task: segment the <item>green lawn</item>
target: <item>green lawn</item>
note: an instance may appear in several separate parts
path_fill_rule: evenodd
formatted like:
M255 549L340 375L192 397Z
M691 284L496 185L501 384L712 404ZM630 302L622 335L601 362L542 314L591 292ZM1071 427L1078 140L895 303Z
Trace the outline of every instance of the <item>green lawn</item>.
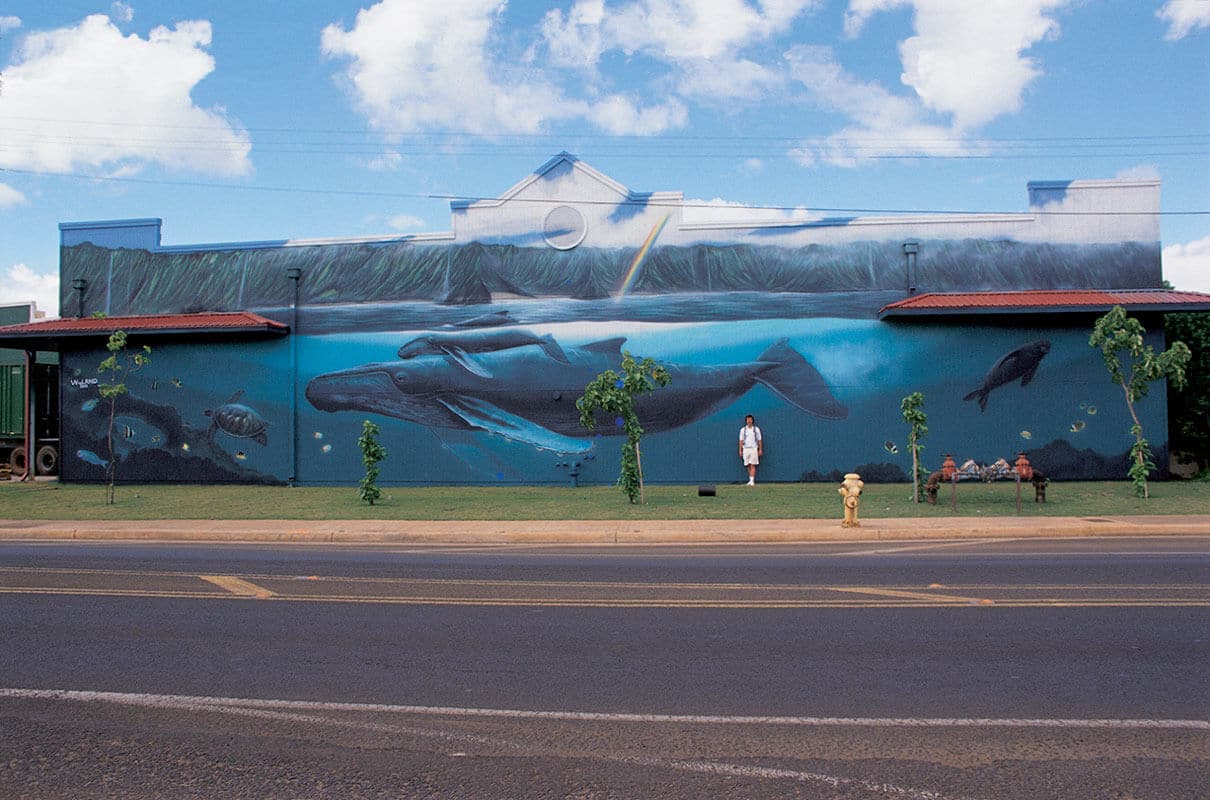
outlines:
M382 499L372 507L360 501L355 487L309 487L305 488L179 485L118 485L115 506L106 506L104 485L4 482L0 484L0 520L91 519L106 520L191 519L433 519L439 520L648 519L840 518L844 515L836 484L805 484L719 485L717 497L698 497L697 486L647 486L645 505L631 506L617 487L386 487ZM1021 516L1105 516L1151 514L1210 514L1210 482L1151 482L1151 499L1136 499L1130 482L1052 482L1046 504L1034 504L1032 486L1022 484ZM864 517L1016 516L1016 483L961 483L957 490L957 512L950 509L950 487L943 485L938 506L910 502L911 486L901 484L872 484L865 487L860 513Z

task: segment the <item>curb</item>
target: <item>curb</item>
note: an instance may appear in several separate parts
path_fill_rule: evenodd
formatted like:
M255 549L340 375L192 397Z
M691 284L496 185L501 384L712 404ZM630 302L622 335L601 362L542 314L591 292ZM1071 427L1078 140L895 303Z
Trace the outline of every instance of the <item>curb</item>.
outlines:
M841 528L838 521L824 520L506 521L418 521L196 520L99 522L87 521L0 521L0 541L79 541L324 543L347 544L423 543L428 544L680 544L788 543L988 539L993 538L1062 538L1140 536L1210 536L1210 516L1003 519L957 518L942 520L867 519L858 530Z

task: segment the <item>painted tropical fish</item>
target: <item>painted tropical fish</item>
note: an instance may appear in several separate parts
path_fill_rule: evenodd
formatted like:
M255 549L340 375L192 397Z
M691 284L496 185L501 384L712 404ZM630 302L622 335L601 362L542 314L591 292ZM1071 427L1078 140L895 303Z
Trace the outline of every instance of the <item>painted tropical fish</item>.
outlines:
M479 353L476 360L487 375L469 372L449 356L427 355L390 362L371 363L318 376L309 382L305 396L317 410L332 412L347 410L377 413L434 428L483 430L542 449L565 453L588 452L594 435L622 435L625 429L602 423L595 432L582 428L574 399L595 376L619 365L624 338L614 338L563 350L566 361L557 360L539 347L514 347ZM823 419L844 419L849 411L833 395L821 374L783 339L766 349L754 362L711 366L667 365L672 384L636 399L638 413L647 432L665 431L684 426L724 408L759 383L799 409Z
M234 437L251 439L264 447L268 444L266 431L268 424L259 413L250 407L239 403L244 391L239 390L224 404L213 410L206 410L205 415L211 418L212 422L209 433L212 439L216 430L220 430Z
M107 467L109 462L90 450L81 449L76 451L76 456L81 460L93 465L101 467Z
M1047 340L1038 340L1024 345L1003 356L994 364L985 377L982 386L966 395L963 400L968 401L977 398L981 412L986 409L988 396L991 391L1020 378L1022 387L1027 386L1033 378L1043 357L1050 351L1051 343Z
M527 330L503 330L473 331L451 333L428 333L412 340L400 347L397 354L399 358L406 359L429 355L445 355L472 374L487 378L493 377L483 365L474 359L473 355L533 345L540 347L545 354L554 360L565 364L569 363L567 356L551 335L539 336Z

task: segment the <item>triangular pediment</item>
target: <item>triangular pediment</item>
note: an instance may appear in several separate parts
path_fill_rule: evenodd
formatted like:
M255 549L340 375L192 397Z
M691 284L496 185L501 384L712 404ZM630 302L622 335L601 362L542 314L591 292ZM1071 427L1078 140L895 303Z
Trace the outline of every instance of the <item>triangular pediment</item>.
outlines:
M451 205L452 209L483 208L498 206L514 200L548 200L555 196L561 196L571 200L583 198L598 202L608 199L620 202L639 200L649 201L653 195L649 193L637 194L621 183L592 167L571 153L563 151L551 158L532 173L515 184L496 198L471 201L454 201ZM681 197L679 193L658 193L674 199Z

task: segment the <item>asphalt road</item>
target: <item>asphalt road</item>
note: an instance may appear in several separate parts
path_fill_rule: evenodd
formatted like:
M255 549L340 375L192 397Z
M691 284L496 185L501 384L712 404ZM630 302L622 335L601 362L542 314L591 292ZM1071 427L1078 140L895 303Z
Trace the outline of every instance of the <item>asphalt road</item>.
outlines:
M801 545L654 547L323 547L1 544L0 553L0 797L407 797L1064 798L1210 798L1210 539L1182 537Z

